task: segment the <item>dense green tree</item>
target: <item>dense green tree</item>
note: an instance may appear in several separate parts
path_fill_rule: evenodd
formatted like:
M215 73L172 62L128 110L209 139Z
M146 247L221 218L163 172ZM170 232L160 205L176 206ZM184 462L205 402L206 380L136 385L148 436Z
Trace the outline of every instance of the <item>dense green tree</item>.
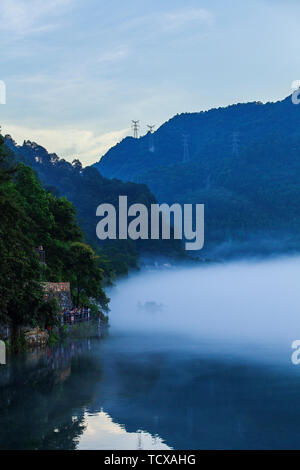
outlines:
M31 232L31 224L32 222L25 209L23 200L10 177L8 179L6 171L0 167L0 261L0 321L10 324L12 326L14 338L18 336L19 327L23 324L34 321L38 314L38 308L43 298L43 290L41 284L41 272L37 256L34 250L34 245L31 238L27 234ZM4 140L0 139L0 153L1 155Z
M83 243L84 238L77 221L74 206L65 198L58 198L51 192L45 190L32 169L21 163L16 167L10 154L4 146L4 140L0 135L0 302L0 323L10 325L12 329L14 342L18 339L21 326L39 325L43 327L56 324L57 304L53 301L46 302L43 285L44 281L70 281L76 304L85 303L91 298L97 300L106 310L108 301L102 288L103 272L100 268L100 262L91 247ZM41 263L36 248L41 245L45 248L46 254L46 265Z
M21 146L17 146L8 135L5 142L14 152L17 159L32 167L38 174L45 188L49 188L53 195L65 195L76 207L78 221L87 240L99 257L98 262L104 272L105 281L110 282L117 275L127 274L129 270L137 268L140 254L145 252L169 256L182 256L183 252L180 240L139 240L133 242L129 240L101 241L96 237L96 226L99 220L96 216L96 208L103 202L114 204L118 208L119 196L125 194L128 198L128 204L143 203L148 207L157 201L146 185L120 181L116 179L111 180L102 176L96 168L92 167L83 168L80 162L76 159L72 164L49 153L42 147L34 143L27 141Z
M103 271L99 268L98 259L91 247L81 242L75 242L70 245L70 253L69 274L71 281L72 289L72 293L75 305L77 306L88 303L90 297L94 297L101 305L103 309L107 309L108 300L106 297L104 292L101 287L101 282L103 278Z
M82 240L83 235L80 229L76 220L76 212L73 204L68 201L65 197L58 198L48 193L48 199L49 207L54 219L54 222L52 227L50 233L52 237L64 242L70 242Z

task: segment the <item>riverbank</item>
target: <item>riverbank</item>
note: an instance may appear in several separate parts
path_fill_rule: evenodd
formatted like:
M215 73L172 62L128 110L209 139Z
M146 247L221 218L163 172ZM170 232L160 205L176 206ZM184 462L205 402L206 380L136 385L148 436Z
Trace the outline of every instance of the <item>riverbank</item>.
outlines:
M11 357L7 366L0 369L0 450L33 449L45 450L144 449L204 449L299 448L299 436L297 430L300 420L300 407L298 401L290 399L299 395L299 380L293 369L282 366L276 367L239 357L238 350L234 356L229 354L231 346L213 342L194 340L169 334L154 335L137 332L119 332L112 329L104 340L94 337L77 340L71 340L43 349L36 349L23 355ZM264 350L265 355L272 355L272 351Z
M255 263L241 262L157 272L141 272L119 283L110 293L111 300L110 327L106 335L90 334L88 338L67 339L52 346L9 357L7 366L0 367L0 449L106 449L278 449L299 448L300 403L297 399L300 393L299 370L291 361L292 352L291 341L296 338L299 328L299 257ZM162 309L138 309L139 300L143 306L151 300L163 305Z
M105 316L105 320L101 322L100 317L96 318L90 318L83 321L63 324L50 329L51 330L43 330L38 327L33 329L27 328L22 328L19 337L18 343L13 345L11 341L10 330L7 326L5 330L8 336L2 337L6 347L6 354L8 358L12 354L22 353L36 349L44 349L47 347L51 347L67 340L80 339L96 336L98 337L105 334L109 328L108 317Z

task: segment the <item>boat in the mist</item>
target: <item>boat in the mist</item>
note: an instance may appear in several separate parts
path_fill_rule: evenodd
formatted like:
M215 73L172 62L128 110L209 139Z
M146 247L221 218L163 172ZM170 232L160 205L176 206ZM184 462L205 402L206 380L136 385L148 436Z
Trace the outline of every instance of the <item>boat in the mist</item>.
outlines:
M158 303L155 301L147 301L143 303L139 302L138 302L137 306L137 310L142 313L144 313L153 314L162 312L164 310L164 306L162 303Z

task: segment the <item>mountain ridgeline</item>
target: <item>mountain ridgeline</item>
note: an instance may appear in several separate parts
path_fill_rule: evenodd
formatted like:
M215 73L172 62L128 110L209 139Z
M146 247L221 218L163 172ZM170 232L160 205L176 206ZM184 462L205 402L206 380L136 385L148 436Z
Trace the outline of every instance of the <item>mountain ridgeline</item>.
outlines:
M6 135L5 140L6 147L12 152L15 159L32 168L37 174L44 188L57 196L64 196L73 203L76 209L78 222L85 235L87 241L100 256L102 263L101 267L109 279L117 275L127 274L129 270L137 267L140 255L144 254L152 256L185 257L185 253L179 240L112 240L100 241L96 236L96 227L99 219L96 215L96 210L99 204L106 203L113 204L117 210L119 202L119 196L124 195L128 197L128 204L141 203L149 208L151 204L156 203L155 198L146 185L130 182L126 183L116 179L103 178L96 168L90 167L83 168L79 160L75 159L72 164L54 154L49 154L45 148L31 141L26 141L21 145L17 145L11 136Z
M95 315L107 310L109 301L103 289L104 269L105 259L101 259L87 243L76 219L74 206L65 197L59 198L43 188L30 167L21 163L15 165L12 155L4 145L4 139L0 134L0 302L0 324L2 328L8 326L11 330L13 349L19 349L23 345L21 328L30 326L49 327L60 326L59 306L55 298L45 298L44 282L69 282L74 305L78 307L84 305L89 306ZM46 258L41 259L40 253L46 251Z
M300 107L292 103L291 96L282 101L263 104L259 102L239 104L197 113L188 113L177 115L164 124L153 135L147 134L137 139L128 137L107 152L95 166L103 176L146 184L160 203L205 203L205 246L203 253L219 257L291 251L300 251L300 187Z

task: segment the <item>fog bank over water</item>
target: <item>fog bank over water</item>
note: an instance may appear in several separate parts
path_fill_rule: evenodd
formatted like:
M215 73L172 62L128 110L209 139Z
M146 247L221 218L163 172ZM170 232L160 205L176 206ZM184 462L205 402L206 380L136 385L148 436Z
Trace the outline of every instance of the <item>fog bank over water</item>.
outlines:
M144 271L118 283L116 288L111 291L111 332L121 335L139 332L143 336L148 332L152 348L161 347L160 334L169 333L169 338L175 339L172 346L198 349L209 347L217 353L224 350L242 355L261 355L265 361L278 355L285 361L290 362L292 340L300 339L300 256L288 258L281 258L265 261L244 261L195 267L176 268L153 272ZM260 348L264 348L269 352L261 354ZM143 347L142 340L138 347Z
M291 363L291 341L300 338L300 257L256 262L245 262L172 268L154 272L144 271L117 283L111 292L111 328L99 338L98 330L87 338L66 341L51 348L35 350L25 356L11 358L7 368L0 369L0 449L160 449L300 449L300 367Z

